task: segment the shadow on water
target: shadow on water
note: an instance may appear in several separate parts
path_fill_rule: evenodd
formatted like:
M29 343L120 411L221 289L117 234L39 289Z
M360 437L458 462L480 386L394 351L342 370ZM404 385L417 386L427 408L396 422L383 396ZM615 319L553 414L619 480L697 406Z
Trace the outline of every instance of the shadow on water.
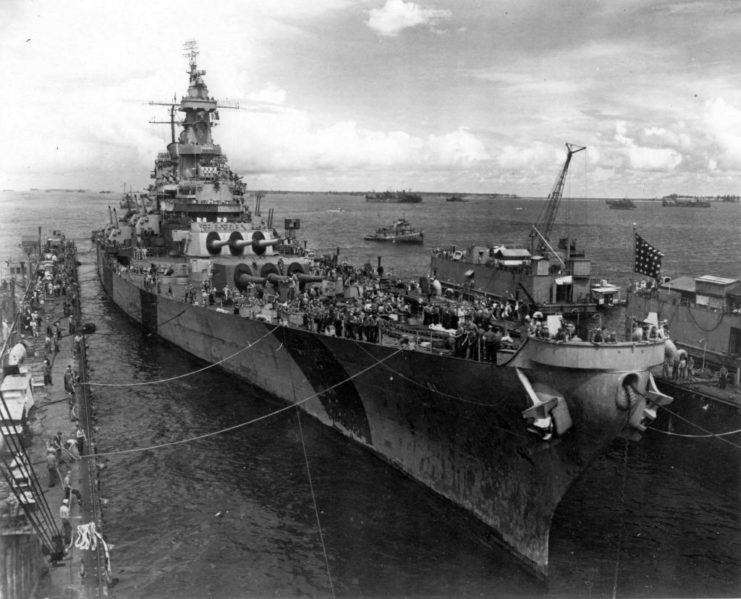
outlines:
M733 462L721 465L711 459L712 447L692 458L686 447L677 448L676 441L649 431L641 442L626 445L624 439L616 440L604 455L600 456L571 488L557 510L551 530L551 594L559 596L618 596L641 597L680 596L738 596L741 591L741 523L738 510L741 491L738 485L739 454Z

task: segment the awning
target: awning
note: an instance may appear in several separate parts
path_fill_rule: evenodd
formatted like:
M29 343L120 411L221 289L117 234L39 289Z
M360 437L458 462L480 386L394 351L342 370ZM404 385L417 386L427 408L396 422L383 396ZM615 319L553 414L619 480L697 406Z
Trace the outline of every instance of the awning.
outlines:
M569 285L573 283L573 277L570 275L562 277L556 277L555 281L557 285Z

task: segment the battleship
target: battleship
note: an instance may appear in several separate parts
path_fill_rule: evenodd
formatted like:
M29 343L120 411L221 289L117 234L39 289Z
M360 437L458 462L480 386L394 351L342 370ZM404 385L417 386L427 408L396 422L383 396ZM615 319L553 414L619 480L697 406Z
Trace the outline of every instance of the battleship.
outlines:
M170 110L173 135L167 151L157 156L150 191L119 217L111 207L106 225L94 233L99 280L114 304L147 331L232 375L246 380L356 442L487 525L497 539L537 575L547 577L550 526L555 510L572 483L617 436L639 439L658 407L672 401L657 388L649 370L664 361L663 341L596 343L523 334L520 342L482 359L480 355L464 357L436 344L409 343L409 335L396 334L397 320L390 314L376 315L381 334L364 338L317 330L294 298L307 293L330 305L365 297L363 291L327 276L327 269L316 268L311 252L297 238L300 222L286 217L282 234L275 230L273 210L263 219L259 193L253 209L247 206L246 186L210 136L219 104L211 97L197 64L197 47L189 43L189 82L187 92ZM174 138L175 108L184 114L178 139Z

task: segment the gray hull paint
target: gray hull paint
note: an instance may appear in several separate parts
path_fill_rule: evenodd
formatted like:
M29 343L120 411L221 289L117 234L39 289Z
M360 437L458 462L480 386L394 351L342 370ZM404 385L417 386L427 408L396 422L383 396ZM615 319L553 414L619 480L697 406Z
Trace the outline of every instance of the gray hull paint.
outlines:
M295 404L321 422L342 432L425 485L462 507L493 528L497 537L539 575L547 576L549 528L556 508L569 486L594 456L619 432L612 421L604 428L579 428L579 423L562 438L546 444L528 432L521 412L531 406L515 369L327 336L197 307L150 293L112 272L100 255L98 273L108 295L130 317L164 339L198 357L256 385L284 401ZM567 373L574 387L590 394L597 392L591 377L577 372ZM546 371L539 373L544 384L563 382L563 375ZM521 361L524 369L534 365ZM538 370L530 372L537 379Z

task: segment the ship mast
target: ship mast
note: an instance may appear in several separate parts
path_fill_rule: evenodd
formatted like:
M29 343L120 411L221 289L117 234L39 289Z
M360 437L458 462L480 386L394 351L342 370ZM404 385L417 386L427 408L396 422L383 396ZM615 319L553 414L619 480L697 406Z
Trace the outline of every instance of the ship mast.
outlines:
M213 142L211 131L219 119L218 108L239 109L239 104L219 103L209 95L208 88L203 78L206 74L206 70L199 70L197 66L198 49L196 40L188 40L184 46L184 55L188 60L189 87L187 93L178 103L175 98L170 102L150 102L149 104L170 107L170 121L150 121L151 123L170 124L171 130L171 142L168 146L168 152L173 160L179 159L178 176L179 180L197 177L201 167L210 167L215 162L227 160L221 153L221 147ZM177 123L183 128L177 140L175 134L175 108L185 114L183 120Z

